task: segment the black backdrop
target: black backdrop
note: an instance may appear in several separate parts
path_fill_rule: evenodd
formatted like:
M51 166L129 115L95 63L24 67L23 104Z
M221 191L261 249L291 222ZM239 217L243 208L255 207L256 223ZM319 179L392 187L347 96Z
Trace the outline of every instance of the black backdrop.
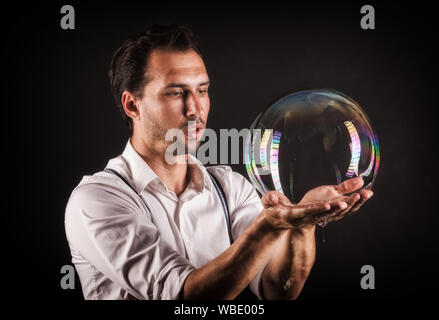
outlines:
M76 290L61 290L60 285L60 267L71 262L64 231L64 209L70 193L82 176L103 169L108 159L121 153L130 133L121 119L110 92L107 70L113 53L126 37L152 23L186 23L198 34L212 84L210 91L212 105L208 125L212 129L249 127L256 116L270 104L287 93L306 89L333 88L353 97L367 112L379 137L382 161L374 189L376 195L358 214L328 226L325 232L327 242L322 244L320 228L317 233L318 245L316 262L300 299L329 299L430 297L435 286L436 229L437 221L435 137L438 52L434 45L438 38L433 29L436 23L432 8L425 4L388 6L370 3L333 3L325 5L308 1L304 4L288 3L197 3L154 5L147 1L122 4L71 2L76 12L76 30L60 29L60 7L67 3L39 4L19 4L2 10L3 51L2 121L3 157L3 183L6 191L2 203L3 268L8 288L20 296L71 299L82 299L78 282ZM376 289L364 291L360 287L360 267L366 264L374 265L376 273ZM373 4L376 12L376 30L361 30L361 4ZM244 165L233 165L236 170L246 175Z

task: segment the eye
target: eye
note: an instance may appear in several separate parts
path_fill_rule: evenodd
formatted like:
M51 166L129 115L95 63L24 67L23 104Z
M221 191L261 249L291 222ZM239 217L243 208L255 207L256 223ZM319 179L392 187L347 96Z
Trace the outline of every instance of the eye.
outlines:
M207 94L208 90L207 88L202 88L204 89L200 89L199 92L200 95Z
M167 92L166 95L172 97L179 97L183 96L183 92L181 91L174 91L170 92Z

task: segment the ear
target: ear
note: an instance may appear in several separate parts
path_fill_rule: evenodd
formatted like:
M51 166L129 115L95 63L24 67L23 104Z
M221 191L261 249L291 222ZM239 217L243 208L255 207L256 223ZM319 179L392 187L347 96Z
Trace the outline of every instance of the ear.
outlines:
M140 110L137 103L138 99L130 92L126 90L122 93L121 101L125 114L133 120L133 122L140 119Z

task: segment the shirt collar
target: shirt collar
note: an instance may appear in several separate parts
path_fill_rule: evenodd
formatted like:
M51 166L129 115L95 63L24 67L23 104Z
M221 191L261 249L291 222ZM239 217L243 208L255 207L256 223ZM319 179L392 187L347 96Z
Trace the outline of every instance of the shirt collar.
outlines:
M202 191L207 188L208 192L212 190L212 182L211 182L209 174L204 166L196 157L191 154L188 154L189 161L190 179L191 182L194 182L195 186L198 190Z
M129 139L122 154L129 171L130 171L134 189L139 193L145 189L147 185L154 181L161 182L160 179L147 163L137 152L132 145L130 139ZM189 167L190 181L188 185L200 192L206 189L211 192L212 186L210 179L209 174L203 164L198 159L189 153L188 157L190 158Z
M122 158L124 159L129 171L130 171L134 189L139 193L151 182L156 179L160 179L150 167L137 152L132 145L130 139L129 139L124 150L122 154Z

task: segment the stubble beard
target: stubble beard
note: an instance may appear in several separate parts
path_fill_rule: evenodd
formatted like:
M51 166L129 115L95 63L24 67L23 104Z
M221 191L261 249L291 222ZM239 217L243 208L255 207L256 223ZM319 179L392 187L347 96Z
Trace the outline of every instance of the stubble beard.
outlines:
M183 132L183 128L174 128L182 131L182 135L177 137L175 141L166 141L166 134L170 129L164 127L156 120L147 115L148 121L150 125L146 127L146 135L148 143L155 151L155 152L163 155L163 158L165 158L165 154L167 149L171 144L176 143L181 147L177 150L184 150L184 154L180 155L174 154L174 156L182 157L186 157L189 153L195 155L198 148L201 142L194 140L188 140L188 138Z

